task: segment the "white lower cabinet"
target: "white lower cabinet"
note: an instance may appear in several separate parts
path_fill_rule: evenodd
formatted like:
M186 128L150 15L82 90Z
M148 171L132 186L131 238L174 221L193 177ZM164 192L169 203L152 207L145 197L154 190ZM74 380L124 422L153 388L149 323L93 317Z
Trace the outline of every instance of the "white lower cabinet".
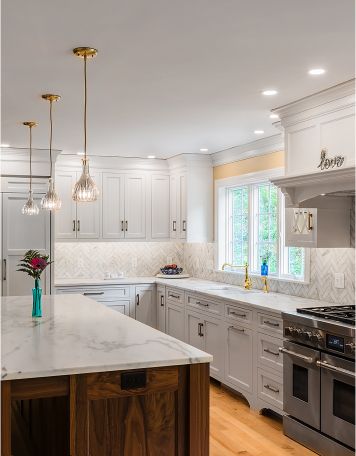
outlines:
M257 371L257 378L258 398L263 401L275 408L279 411L283 411L283 382L282 377L258 368ZM268 408L266 405L264 408Z
M165 291L165 287L163 287L157 286L157 329L163 332L166 332L166 306Z
M157 312L155 294L155 285L141 285L135 287L135 316L136 320L153 327L156 328L157 324Z
M180 340L185 341L185 327L184 310L184 306L174 304L168 301L167 300L166 307L166 318L165 325L166 333Z
M102 300L98 299L97 301L102 303L111 309L118 312L123 314L129 316L130 312L130 300Z
M253 330L238 324L233 325L227 324L225 328L225 378L231 385L248 392L252 393L253 389Z

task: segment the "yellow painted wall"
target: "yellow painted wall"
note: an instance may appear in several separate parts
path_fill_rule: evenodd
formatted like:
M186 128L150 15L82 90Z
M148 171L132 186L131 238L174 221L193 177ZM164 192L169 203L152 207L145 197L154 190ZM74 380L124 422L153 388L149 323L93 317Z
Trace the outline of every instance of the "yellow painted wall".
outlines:
M282 167L284 166L284 151L278 151L263 155L242 160L214 167L214 180L226 178L265 170L270 169Z

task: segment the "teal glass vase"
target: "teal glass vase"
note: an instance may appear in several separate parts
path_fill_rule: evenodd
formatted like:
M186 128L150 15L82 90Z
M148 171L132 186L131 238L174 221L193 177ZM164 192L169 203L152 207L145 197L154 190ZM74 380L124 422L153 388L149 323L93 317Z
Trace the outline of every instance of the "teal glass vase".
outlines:
M42 317L42 290L40 287L40 281L39 279L35 279L35 286L32 290L33 298L32 317Z

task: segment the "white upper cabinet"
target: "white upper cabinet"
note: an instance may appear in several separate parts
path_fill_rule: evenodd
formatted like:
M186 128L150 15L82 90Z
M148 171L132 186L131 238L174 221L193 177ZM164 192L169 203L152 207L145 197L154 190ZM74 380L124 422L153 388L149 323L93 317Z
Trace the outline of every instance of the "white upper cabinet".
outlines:
M179 175L179 212L180 216L179 219L178 234L181 239L185 239L187 230L187 196L186 175Z
M179 218L178 202L179 188L178 184L179 182L179 176L173 174L170 178L170 236L173 240L178 237L177 225Z
M153 175L151 178L151 237L154 239L162 239L170 237L170 181L168 175Z
M125 231L124 230L125 217L124 212L124 197L125 175L121 174L117 174L103 173L102 213L102 231L104 239L119 239L124 238Z
M330 171L339 167L324 169L318 168L321 158L321 151L325 150L326 158L331 159L340 156L344 158L342 166L344 168L355 166L355 104L354 81L350 81L274 110L279 114L285 134L286 168L286 176L293 176L307 174L319 171Z
M99 239L100 235L100 213L102 193L101 186L101 173L91 171L91 176L99 189L99 196L96 202L80 202L76 203L77 217L76 229L77 231L77 238L82 239ZM81 173L77 172L77 179L79 179Z
M187 202L186 179L186 174L173 174L170 179L170 228L171 238L176 239L185 239L187 230Z
M146 180L144 175L125 175L125 238L130 239L146 239Z

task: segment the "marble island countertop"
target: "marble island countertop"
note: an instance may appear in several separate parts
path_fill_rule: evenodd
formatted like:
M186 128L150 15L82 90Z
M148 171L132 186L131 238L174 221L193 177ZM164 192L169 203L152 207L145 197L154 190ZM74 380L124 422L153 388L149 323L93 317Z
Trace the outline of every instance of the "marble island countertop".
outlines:
M212 362L212 356L107 307L81 295L67 295L43 296L43 318L35 319L31 318L32 297L28 296L2 297L2 379L7 380L121 370Z
M257 289L246 290L242 287L228 284L223 282L217 282L194 278L166 279L155 277L132 277L128 278L106 280L102 279L64 279L56 280L56 286L81 286L86 285L99 286L103 285L146 284L158 284L181 289L192 292L199 293L214 299L222 299L226 301L248 305L267 310L279 313L284 312L295 312L297 308L306 307L328 306L333 305L325 301L309 299L275 292L265 293Z

